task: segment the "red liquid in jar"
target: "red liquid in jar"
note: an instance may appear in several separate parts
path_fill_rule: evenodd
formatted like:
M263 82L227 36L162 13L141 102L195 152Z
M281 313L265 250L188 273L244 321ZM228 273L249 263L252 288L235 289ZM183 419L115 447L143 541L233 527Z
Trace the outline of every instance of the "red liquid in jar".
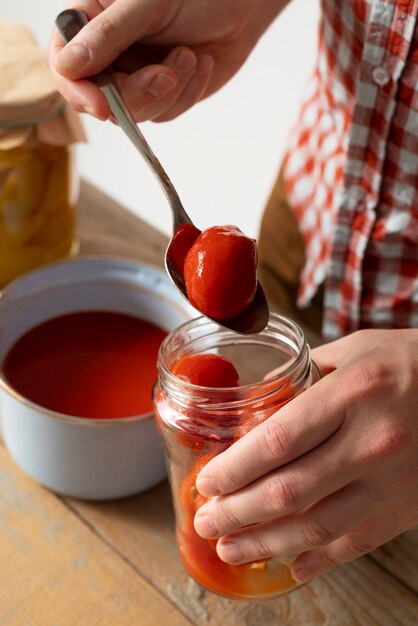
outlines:
M181 493L181 506L184 513L182 526L177 525L180 557L187 572L199 583L212 591L229 597L244 598L250 598L254 596L265 596L283 592L292 588L296 583L288 568L280 562L273 560L267 560L239 565L233 565L223 562L216 553L216 540L209 540L201 538L195 531L193 521L197 510L208 500L196 491L195 483L197 475L213 455L209 452L206 456L201 456L196 462L182 484Z
M73 416L93 418L115 418L132 416L152 411L152 388L157 375L156 365L159 346L167 333L153 324L127 314L101 311L72 313L49 320L30 330L16 342L5 357L2 368L5 377L11 386L26 398L48 409Z

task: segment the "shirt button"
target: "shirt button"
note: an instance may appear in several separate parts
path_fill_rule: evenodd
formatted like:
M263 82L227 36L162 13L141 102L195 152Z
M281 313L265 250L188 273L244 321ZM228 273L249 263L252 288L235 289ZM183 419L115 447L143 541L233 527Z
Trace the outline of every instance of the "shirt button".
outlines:
M381 87L385 86L390 80L390 74L386 66L382 65L381 66L377 66L373 68L372 73L372 77L374 82Z

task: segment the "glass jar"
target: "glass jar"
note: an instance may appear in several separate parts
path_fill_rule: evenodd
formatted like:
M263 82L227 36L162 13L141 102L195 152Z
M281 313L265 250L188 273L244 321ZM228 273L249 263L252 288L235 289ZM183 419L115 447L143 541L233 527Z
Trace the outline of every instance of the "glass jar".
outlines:
M0 20L0 289L11 280L31 269L74 253L77 246L74 239L75 210L78 188L74 165L74 152L75 144L86 139L79 116L67 106L53 81L46 59L45 53L38 45L31 31L21 24Z
M186 570L200 584L211 591L231 598L252 600L269 599L295 589L299 584L291 577L288 557L271 559L243 565L230 565L223 562L216 554L216 541L203 539L194 530L193 521L196 511L208 500L198 493L195 487L196 476L209 460L223 451L256 425L267 419L281 407L316 381L318 374L310 359L310 350L302 331L294 322L280 315L272 314L267 328L258 335L239 335L223 328L205 318L190 321L169 334L161 346L158 363L159 376L154 389L154 405L157 424L163 436L176 519L176 533L180 556ZM204 353L213 353L227 357L239 372L241 386L232 388L210 388L193 385L172 374L173 366L184 356ZM273 370L274 376L265 378Z
M75 209L78 190L73 161L73 147L65 145L50 145L42 143L32 146L22 146L0 151L0 288L19 275L38 266L67 256L78 251L75 239Z

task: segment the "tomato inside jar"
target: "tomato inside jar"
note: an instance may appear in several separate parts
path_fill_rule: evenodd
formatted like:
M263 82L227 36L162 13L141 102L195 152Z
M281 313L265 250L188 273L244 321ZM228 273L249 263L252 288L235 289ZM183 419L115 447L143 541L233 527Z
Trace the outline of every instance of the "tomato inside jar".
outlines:
M158 361L159 376L154 392L154 405L156 420L163 437L169 468L169 474L176 519L176 534L180 557L186 570L199 584L213 592L235 599L269 599L298 587L286 563L276 558L254 563L231 565L222 561L216 553L216 540L203 539L195 531L193 522L196 511L208 500L196 490L196 477L207 462L230 446L247 432L268 418L314 382L315 374L309 356L309 350L302 332L297 325L283 317L273 314L268 326L262 333L248 337L231 332L204 318L191 321L171 333L162 344ZM273 376L266 378L271 370L278 370Z

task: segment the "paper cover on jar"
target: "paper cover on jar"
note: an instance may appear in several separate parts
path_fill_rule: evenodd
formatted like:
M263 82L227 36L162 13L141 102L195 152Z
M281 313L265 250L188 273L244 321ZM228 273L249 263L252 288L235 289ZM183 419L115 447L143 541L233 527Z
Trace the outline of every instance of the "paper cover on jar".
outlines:
M41 143L56 145L66 145L87 140L78 114L71 110L57 90L52 78L47 64L45 52L39 48L32 34L25 26L0 20L0 149L6 150L25 145L34 145Z

